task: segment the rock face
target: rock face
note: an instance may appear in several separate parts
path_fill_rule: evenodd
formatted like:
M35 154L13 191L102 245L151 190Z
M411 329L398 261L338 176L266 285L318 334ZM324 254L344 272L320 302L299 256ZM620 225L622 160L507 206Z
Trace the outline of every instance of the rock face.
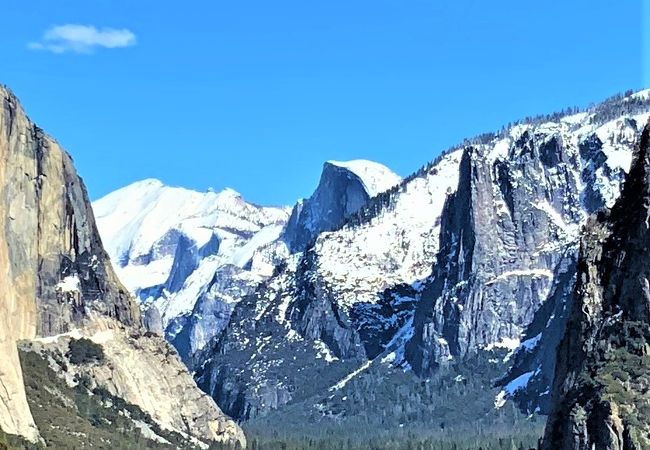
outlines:
M202 349L227 326L233 309L239 300L254 290L263 278L261 276L252 278L249 271L231 265L227 265L217 268L212 278L198 298L190 313L179 316L169 322L167 337L191 369L193 356Z
M0 377L0 428L7 433L21 435L31 440L38 440L38 434L26 401L21 369L16 346L16 341L73 332L103 320L137 332L141 326L139 308L117 278L101 243L90 204L82 181L76 173L69 155L27 118L14 95L4 88L0 88L2 107L0 113L0 207L5 213L0 215L0 230L4 233L0 243L0 321L0 352L4 357ZM154 378L149 383L167 394L166 402L177 406L190 397L179 398ZM188 393L193 385L188 372L169 374L186 385ZM189 426L189 434L210 436L207 425ZM116 370L130 371L136 368L136 362L127 363L117 358L115 362ZM207 403L206 410L215 415L221 414L216 405ZM164 341L157 337L160 348L166 348ZM233 435L232 440L240 439L240 435ZM194 386L195 395L200 395Z
M111 317L128 325L139 324L139 311L131 301L128 293L120 284L101 245L83 183L76 174L69 156L26 117L14 95L0 87L2 106L0 110L0 207L4 212L0 217L0 228L3 234L0 245L0 287L3 324L0 328L0 340L5 361L0 376L0 381L4 387L0 396L0 427L8 433L19 434L33 440L38 435L25 400L22 377L15 344L17 340L65 332L78 325L94 312Z
M10 276L21 291L16 295L36 299L36 334L45 335L64 332L85 317L91 309L130 325L138 323L140 314L134 307L127 292L121 286L112 270L101 244L82 180L75 173L71 159L55 142L29 121L11 93L3 89L0 93L3 101L2 118L2 146L3 158L2 199L5 212L4 243Z
M379 364L411 370L426 378L442 367L496 348L507 348L511 369L502 376L503 398L512 397L527 411L549 410L549 389L555 369L555 349L563 334L573 289L580 228L590 212L614 203L630 163L634 138L650 109L647 92L613 98L584 112L549 116L519 124L495 134L481 136L456 147L398 185L374 197L336 229L320 233L305 250L286 259L273 276L236 306L229 327L198 355L197 381L229 414L247 419L302 401L317 392L325 393L340 379Z
M647 387L650 380L650 291L649 287L650 271L650 227L647 222L650 215L650 126L646 125L620 198L610 211L602 211L587 224L581 247L574 301L570 310L566 332L558 349L556 374L553 392L553 411L547 425L543 449L585 450L594 448L624 450L647 448L650 444L650 402L647 396Z
M406 360L417 373L427 377L450 361L496 346L509 347L515 352L512 369L503 378L504 394L515 399L528 412L548 412L550 401L549 388L554 372L554 352L563 333L573 285L580 227L590 212L613 204L618 195L620 184L629 167L635 134L647 117L646 94L640 94L644 100L634 96L613 99L586 112L545 121L536 125L517 125L500 136L476 141L466 148L461 162L458 188L447 200L442 216L439 253L431 275L426 281L414 317L413 336L406 346Z
M36 351L48 355L60 355L56 357L50 356L50 367L56 367L60 375L69 380L85 379L90 388L102 387L111 394L139 407L164 429L178 433L190 440L208 445L212 442L238 442L245 446L245 439L241 429L218 409L211 398L198 389L172 348L162 338L139 331L127 328L111 320L99 319L83 329L60 335L32 340L27 345L30 351ZM91 364L82 364L71 361L68 351L70 340L87 338L102 346L104 356L102 362Z
M574 239L582 216L579 185L581 164L576 146L571 143L567 125L558 122L543 129L516 129L511 137L493 144L470 146L466 150L461 161L458 190L448 198L443 212L438 259L417 308L414 324L415 335L407 347L407 358L414 370L424 375L429 374L451 357L460 358L471 352L510 340L518 340L538 309L546 300L551 290L556 269L569 242ZM503 145L503 155L495 154Z
M321 232L335 227L381 190L397 183L400 178L383 165L368 161L357 160L346 162L328 162L324 166L319 187L309 199L300 202L294 207L290 220L288 208L262 207L248 203L231 188L218 193L201 193L184 189L165 186L157 180L144 180L114 192L94 203L100 229L117 272L142 302L145 324L156 333L162 328L166 337L176 348L185 362L191 367L194 355L225 328L235 305L242 298L255 290L259 283L271 275L277 265L288 258L291 250L303 249L305 244Z
M640 131L648 116L648 90L613 98L593 108L587 118L589 125L579 127L579 138L575 141L580 157L581 168L580 173L580 194L583 223L590 213L613 205L619 194L621 183L631 163L632 152L636 145ZM548 415L551 410L551 386L555 371L555 352L562 337L571 308L576 277L575 267L579 250L579 235L575 235L566 247L554 274L553 285L545 302L539 309L521 337L521 344L512 359L512 368L501 381L505 391L526 413L541 412Z
M318 187L310 198L299 202L294 206L289 221L283 234L283 238L292 253L304 250L321 232L330 231L340 226L345 218L358 211L372 197L386 190L399 183L400 178L384 166L370 161L356 160L347 162L329 161L324 164L320 181Z

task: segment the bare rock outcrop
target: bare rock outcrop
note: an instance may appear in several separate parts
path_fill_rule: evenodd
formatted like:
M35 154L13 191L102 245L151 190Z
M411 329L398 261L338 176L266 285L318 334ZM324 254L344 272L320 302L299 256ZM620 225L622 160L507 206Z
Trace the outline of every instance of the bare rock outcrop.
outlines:
M650 384L650 226L648 220L650 216L650 125L646 125L640 143L635 152L633 165L625 182L621 196L610 211L602 212L588 223L582 240L575 297L565 333L558 350L553 398L553 412L547 423L543 449L572 450L633 450L650 447L650 400L647 394Z
M152 333L127 327L111 319L100 318L85 327L52 337L38 338L22 343L22 349L48 355L58 355L49 358L51 367L72 386L83 378L93 386L104 388L111 394L139 407L164 429L178 433L197 443L208 444L212 442L238 442L245 447L244 435L236 423L221 413L211 397L199 390L174 349L159 336ZM81 364L71 361L69 349L70 341L87 338L103 348L103 361L91 364Z
M105 342L107 354L115 354L111 372L96 376L97 382L110 385L110 377L115 377L114 390L145 410L158 413L162 425L177 426L178 414L195 418L194 422L184 425L185 432L198 438L239 441L244 438L238 427L223 415L213 402L207 401L183 368L175 354L160 336L152 336L145 339L129 339L130 335L143 333L139 308L115 275L99 236L85 186L75 171L71 157L28 118L14 95L4 87L0 87L0 217L0 356L0 428L7 433L20 435L32 441L38 440L39 435L27 403L16 342L65 334L88 327L92 330L108 323L114 324L113 338ZM148 372L148 385L133 386Z

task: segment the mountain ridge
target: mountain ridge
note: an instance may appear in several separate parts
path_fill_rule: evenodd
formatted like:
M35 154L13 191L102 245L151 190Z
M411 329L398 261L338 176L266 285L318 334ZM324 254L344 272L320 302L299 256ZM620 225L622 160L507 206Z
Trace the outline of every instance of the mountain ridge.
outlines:
M462 364L477 359L501 372L485 389L493 398L480 405L493 411L488 415L498 421L507 416L507 400L513 400L526 414L549 413L551 404L550 387L555 370L554 350L563 334L575 278L580 227L591 213L614 204L629 165L639 126L650 113L650 90L618 95L589 107L525 119L494 133L485 133L451 148L398 183L371 197L355 177L325 163L321 181L311 197L295 205L277 240L259 248L270 270L254 283L233 288L233 273L219 268L208 285L225 287L238 300L226 309L212 287L199 297L192 312L180 319L176 334L168 334L185 355L184 360L195 373L198 384L228 413L242 420L258 421L299 411L325 424L330 411L324 396L344 397L377 374L405 371L426 380L456 370L466 377ZM319 217L320 211L336 211L332 218L320 223L309 218ZM215 318L217 333L206 333L205 317ZM345 380L341 389L333 389Z
M442 207L462 187L466 201L481 214L474 222L484 228L481 240L488 239L494 230L503 230L500 247L482 241L485 249L494 248L496 252L480 255L475 267L486 267L474 275L473 266L468 266L469 279L459 271L458 287L478 299L482 288L491 291L495 310L486 309L489 320L476 320L472 307L468 307L468 320L457 324L443 313L433 323L433 332L422 345L434 356L429 360L448 365L467 354L506 346L513 355L540 350L522 337L553 292L566 292L558 287L562 277L555 278L555 270L570 271L572 266L565 252L573 247L581 224L591 209L609 205L616 198L624 173L620 155L628 155L637 122L626 117L646 116L650 110L645 93L642 98L620 96L592 108L590 112L551 116L517 125L501 133L481 136L462 150L447 153L397 187L377 196L336 230L321 234L302 256L289 260L280 274L234 309L239 314L201 359L198 383L234 416L248 418L262 415L304 398L314 387L302 387L302 376L294 375L297 368L315 364L314 370L344 371L338 379L357 370L363 368L370 357L391 349L392 337L405 336L385 358L393 366L414 370L425 377L429 374L420 370L414 344L423 332L411 329L412 318L422 318L427 306L423 299L438 302L429 274L432 267L446 272L444 259L464 228L452 218L454 210L460 214L468 208ZM411 193L422 190L426 180L437 180L448 179L438 197L424 196L440 206L439 214L423 222L421 241L406 240L403 246L385 231L365 240L361 230L388 230L389 218L403 203L408 210L422 210L422 204L409 201ZM545 364L536 377L528 374L528 381L538 380L539 385L526 394L528 383L512 383L516 377L504 380L504 395L537 410L553 372L553 364ZM430 248L426 258L416 257L422 274L413 278L394 278L405 260L378 262L380 253L366 260L363 254L384 242L392 243L387 254L400 255L400 249ZM454 178L442 174L455 172L455 163L467 166L464 182L454 186ZM413 229L401 213L394 216L398 235ZM485 324L488 335L479 330L470 344L464 337L475 323ZM508 302L498 300L501 296L518 298L520 310L506 314ZM455 282L440 278L441 288L453 301ZM346 283L358 262L365 271L358 281ZM444 324L463 330L459 341L444 330ZM581 144L600 134L598 148L589 150ZM286 355L306 354L301 363L289 363ZM328 257L340 275L331 276L324 262ZM251 389L236 381L251 378L257 380ZM250 362L229 356L234 352L250 355ZM392 281L387 285L365 283L374 279ZM538 367L516 369L522 373L535 372ZM557 294L556 304L563 305L566 297ZM448 173L439 166L453 161ZM507 252L520 255L511 263ZM466 241L464 248L472 248L474 241ZM482 185L474 180L476 176L485 180ZM524 173L533 180L523 183ZM350 244L359 238L360 248ZM260 341L260 336L268 336L269 342ZM449 347L458 341L463 347ZM563 333L558 321L557 333Z
M223 328L236 301L271 274L277 262L289 256L297 242L336 226L381 186L391 185L400 179L382 164L362 160L324 163L321 181L329 186L339 186L344 197L350 195L351 200L340 200L337 195L297 203L289 212L289 208L261 207L250 204L232 190L202 193L182 188L166 186L157 180L143 180L109 194L93 203L102 235L109 244L108 250L117 271L131 289L143 302L146 322L151 330L164 333L180 352L185 361ZM310 201L326 201L329 206L314 209L307 220L303 204L310 205ZM321 218L320 208L329 211L326 219Z

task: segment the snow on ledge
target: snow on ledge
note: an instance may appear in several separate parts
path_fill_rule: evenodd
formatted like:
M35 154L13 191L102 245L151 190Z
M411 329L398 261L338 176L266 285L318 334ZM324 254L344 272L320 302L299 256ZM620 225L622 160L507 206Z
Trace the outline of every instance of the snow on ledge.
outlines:
M495 342L487 344L484 348L485 350L490 351L496 348L502 348L510 350L514 350L518 348L520 344L520 340L515 338L503 337L500 342Z
M501 408L505 405L507 397L505 390L501 390L497 395L495 398L494 403L494 409L499 409Z
M532 377L538 373L539 369L537 370L524 373L507 384L504 389L507 395L511 396L516 392L526 387Z
M505 272L498 276L486 282L485 285L488 286L493 284L497 282L506 280L511 277L517 277L528 276L536 278L540 278L544 277L549 278L553 278L553 274L550 270L546 269L526 269L524 270L514 270Z
M66 277L62 280L56 285L56 289L61 292L80 292L80 280L76 274L72 275Z
M339 358L332 354L329 348L323 341L319 340L314 340L314 348L317 352L316 359L324 359L328 363L338 361Z
M499 409L505 405L507 399L513 396L516 392L525 388L533 377L539 373L539 369L535 370L524 373L508 383L496 396L494 402L494 408Z

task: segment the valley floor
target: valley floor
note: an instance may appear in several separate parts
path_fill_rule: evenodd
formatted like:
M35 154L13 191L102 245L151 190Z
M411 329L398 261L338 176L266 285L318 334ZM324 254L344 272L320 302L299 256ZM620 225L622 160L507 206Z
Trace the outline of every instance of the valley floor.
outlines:
M282 409L242 423L251 450L336 449L347 450L513 450L537 448L546 420L544 416L522 414L512 402L502 404L494 402L499 392L494 383L503 369L502 362L508 353L502 348L465 360L460 364L452 364L431 378L423 379L399 369L388 369L384 366L373 366L352 379L343 388L287 405Z

